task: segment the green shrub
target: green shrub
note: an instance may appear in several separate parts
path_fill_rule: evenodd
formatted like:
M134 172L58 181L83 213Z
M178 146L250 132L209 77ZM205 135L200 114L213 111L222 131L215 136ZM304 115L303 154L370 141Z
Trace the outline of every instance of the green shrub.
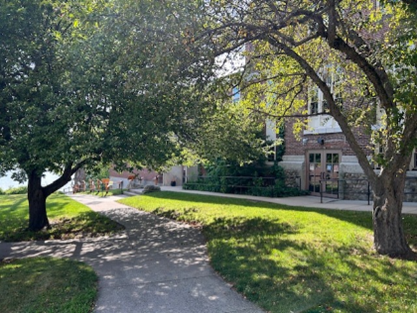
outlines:
M200 176L196 181L188 182L183 185L183 189L188 190L195 190L236 194L243 194L268 197L285 197L303 195L308 194L308 192L298 190L298 188L289 187L285 185L285 170L275 162L273 166L266 164L264 160L259 160L255 162L241 166L235 162L230 162L223 160L219 160L206 165L207 175L204 177Z
M20 186L18 187L11 188L7 190L6 190L4 194L8 195L17 194L27 194L28 190L27 186Z
M5 191L1 188L0 189L0 195L5 195Z
M276 185L264 186L263 187L259 180L255 178L255 186L251 185L234 185L226 184L225 180L221 180L220 183L205 183L201 181L197 182L188 182L183 185L183 190L195 190L213 192L217 192L235 194L244 194L256 196L271 197L287 197L305 195L309 194L309 192L304 190L299 190L298 188L290 187L285 186L283 183L276 183Z
M147 185L146 187L145 185L143 192L142 190L142 194L146 194L148 193L161 191L161 188L159 186L151 185Z

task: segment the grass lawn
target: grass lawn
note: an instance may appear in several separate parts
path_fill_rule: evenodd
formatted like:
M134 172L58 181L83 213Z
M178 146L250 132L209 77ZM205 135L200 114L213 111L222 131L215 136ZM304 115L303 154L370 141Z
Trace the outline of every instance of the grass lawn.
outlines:
M169 192L159 192L148 195L125 198L120 202L149 212L202 226L207 242L211 263L214 269L250 300L271 312L306 312L310 313L331 312L366 312L370 313L385 312L417 313L417 262L396 260L376 255L372 248L372 222L370 213L314 209L287 206L251 201L219 197ZM404 226L410 243L417 247L417 216L404 216Z
M35 313L39 312L48 313L70 313L91 312L96 298L97 290L97 277L92 268L82 263L66 259L40 258L29 258L27 259L7 261L0 262L0 312L15 313Z
M128 191L128 189L122 189L124 190L116 189L109 189L109 190L106 196L110 196L119 195L123 194L124 191ZM105 191L103 191L99 190L101 191L96 192L98 191L91 192L89 191L85 191L79 192L82 194L87 194L94 195L99 197L103 197L105 193Z
M90 210L87 206L83 205L67 196L62 194L52 194L47 200L47 212L49 220L51 224L51 229L34 233L26 230L28 226L28 205L26 195L0 195L0 241L21 241L31 240L64 239L97 236L113 233L124 228L120 225L104 216Z

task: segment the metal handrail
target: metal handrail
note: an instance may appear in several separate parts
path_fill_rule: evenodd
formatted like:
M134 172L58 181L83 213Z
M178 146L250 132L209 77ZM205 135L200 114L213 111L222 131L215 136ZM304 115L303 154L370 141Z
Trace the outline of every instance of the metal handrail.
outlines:
M328 181L336 181L337 183L337 191L338 189L337 197L339 200L340 196L340 188L341 182L346 181L354 180L355 181L362 181L366 182L367 186L367 190L365 194L368 196L367 197L367 202L369 206L370 204L371 194L371 190L369 180L365 178L360 178L354 179L356 178L348 179L344 179L336 178L328 179L324 178L319 181L320 183L320 202L323 203L323 192L323 186L325 186L325 182ZM363 192L356 192L359 194L364 194Z

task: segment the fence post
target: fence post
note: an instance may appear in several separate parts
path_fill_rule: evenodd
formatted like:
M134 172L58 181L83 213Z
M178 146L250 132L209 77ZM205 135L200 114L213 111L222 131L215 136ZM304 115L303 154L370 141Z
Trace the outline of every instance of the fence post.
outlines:
M337 179L337 199L339 199L340 189L340 181L341 180Z
M319 180L320 186L320 203L323 203L323 192L322 188L323 184L321 179Z

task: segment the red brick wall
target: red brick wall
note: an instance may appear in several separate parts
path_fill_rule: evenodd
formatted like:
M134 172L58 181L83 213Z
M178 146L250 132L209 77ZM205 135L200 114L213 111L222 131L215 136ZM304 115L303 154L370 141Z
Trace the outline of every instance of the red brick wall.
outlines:
M297 140L293 132L293 120L289 118L286 122L285 133L285 155L305 155L306 150L319 150L323 149L330 150L341 150L343 155L355 155L348 143L343 133L315 134L309 134L301 135L301 139L307 140L304 145L302 140ZM360 145L366 149L369 144L370 136L365 134L363 130L355 129L354 133L357 138ZM324 144L317 143L319 138L324 139Z
M158 175L156 172L152 171L144 170L138 171L136 170L132 172L124 171L121 173L116 172L114 169L110 169L109 171L109 175L113 177L126 178L127 180L128 176L129 176L133 174L139 174L140 177L143 177L144 180L152 180Z

